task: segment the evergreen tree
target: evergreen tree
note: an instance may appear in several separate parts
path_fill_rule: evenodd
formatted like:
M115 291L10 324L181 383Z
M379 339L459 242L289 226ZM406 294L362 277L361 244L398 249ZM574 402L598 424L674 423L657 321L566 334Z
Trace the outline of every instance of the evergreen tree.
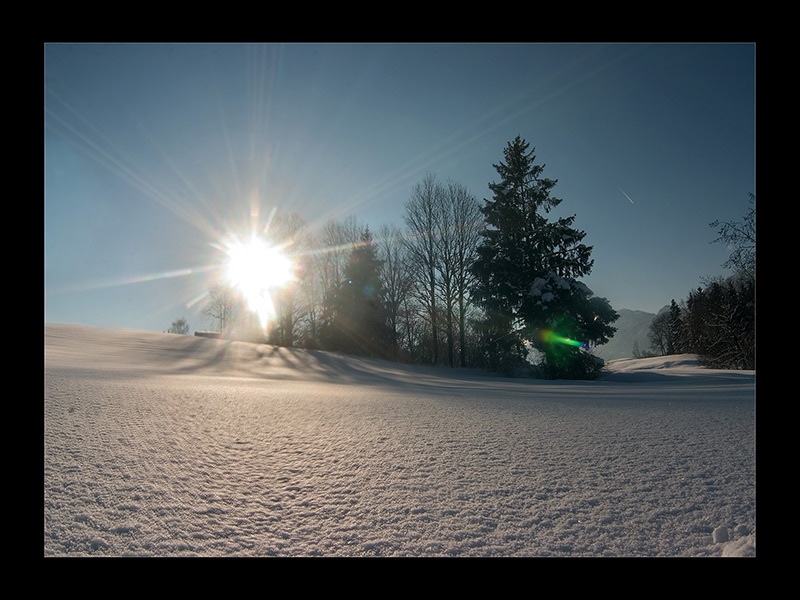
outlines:
M360 242L361 236L365 228L355 217L349 217L341 222L330 219L325 222L315 241L315 251L311 263L314 280L312 290L307 294L316 305L314 311L313 346L328 350L338 349L336 326L338 297L340 288L345 279L344 272L353 250Z
M345 352L376 357L385 355L387 348L387 332L380 273L381 262L378 257L376 245L368 228L362 234L361 243L352 250L349 260L344 270L344 278L338 288L335 301L336 314L334 324L335 348Z
M686 351L698 354L703 365L716 368L733 369L755 369L755 280L747 271L742 271L729 278L712 281L704 288L699 288L691 293L686 303L686 316L684 320L684 328L688 345Z
M671 302L668 315L668 324L669 334L670 354L679 354L685 352L685 343L683 337L683 320L681 314L681 309L674 299Z
M686 307L684 319L684 338L687 351L701 355L705 355L709 353L711 341L707 325L711 318L711 304L709 295L701 286L691 291L685 303Z
M650 324L648 335L651 346L659 351L661 355L670 355L685 352L688 346L681 307L673 299L668 307L659 312Z
M593 265L591 247L581 243L586 233L572 227L576 215L550 221L547 214L563 201L550 194L557 181L543 176L544 166L535 164L535 155L529 144L518 136L504 150L505 161L495 165L501 181L489 185L494 197L485 201L481 210L486 221L472 270L476 278L474 293L484 310L485 317L481 324L486 346L485 351L507 370L524 361L524 340L530 343L545 356L543 366L547 376L577 378L592 377L596 373L595 359L585 351L588 346L606 343L615 330L610 324L618 317L605 299L596 297L578 278L589 274Z

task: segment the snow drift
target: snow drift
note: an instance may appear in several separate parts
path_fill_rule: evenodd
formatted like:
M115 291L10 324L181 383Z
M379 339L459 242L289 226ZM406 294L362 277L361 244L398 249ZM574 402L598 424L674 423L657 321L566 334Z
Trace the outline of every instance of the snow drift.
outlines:
M478 371L417 367L313 351L141 331L111 331L75 325L45 325L44 514L44 555L55 556L755 556L755 373L700 369L693 356L612 361L604 378L591 382L549 382L497 378Z

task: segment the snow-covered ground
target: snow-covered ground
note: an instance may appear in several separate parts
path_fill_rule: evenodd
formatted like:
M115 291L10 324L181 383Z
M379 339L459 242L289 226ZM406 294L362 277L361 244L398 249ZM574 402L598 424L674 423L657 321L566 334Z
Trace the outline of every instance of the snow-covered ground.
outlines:
M44 480L44 556L755 556L755 373L703 370L691 356L613 361L605 378L591 382L551 382L497 378L473 371L406 366L327 353L150 332L105 330L75 325L45 325Z

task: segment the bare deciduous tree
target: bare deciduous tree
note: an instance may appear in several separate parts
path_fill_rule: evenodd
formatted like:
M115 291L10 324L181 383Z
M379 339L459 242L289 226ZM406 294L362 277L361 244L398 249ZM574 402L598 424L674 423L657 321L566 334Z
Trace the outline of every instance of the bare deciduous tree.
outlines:
M459 353L461 366L466 366L466 339L468 300L472 277L469 267L473 262L483 221L478 202L462 184L450 181L445 185L439 183L434 176L429 174L414 188L411 199L406 206L407 246L417 285L418 298L425 308L425 314L431 328L431 338L434 362L439 360L439 337L442 332L446 348L446 361L451 366L455 366L456 349Z
M714 243L723 242L731 248L731 253L724 266L740 272L750 273L755 279L756 263L756 239L755 206L755 194L749 193L750 208L741 222L727 222L713 221L710 226L718 228L719 237L711 242Z
M453 272L453 284L458 312L460 363L462 367L466 367L466 337L468 305L467 301L473 278L470 267L476 256L476 250L480 237L480 232L484 222L479 203L468 191L463 185L451 182L448 188L448 207L451 215L453 248L452 255L454 263Z
M426 316L431 328L431 339L432 363L437 364L440 360L437 294L437 273L439 257L437 247L442 189L433 174L428 174L413 188L411 197L405 205L405 221L408 231L405 242L414 274L419 299L425 308Z
M185 318L179 318L173 322L167 332L177 334L184 335L188 334L190 328L188 323Z
M386 312L389 341L394 360L398 360L400 356L401 338L401 327L407 329L408 325L400 322L408 315L402 311L413 286L413 280L406 255L402 232L397 226L386 225L379 230L378 243L378 256L381 262L380 274Z
M270 338L276 344L288 347L294 346L297 336L297 327L304 309L304 304L299 297L300 285L295 281L291 281L273 293L273 300L275 311L275 323L271 325ZM310 241L304 220L298 215L294 213L277 213L270 222L266 235L273 246L280 247L286 254L291 256L296 268L302 270L305 263L308 259L308 252Z
M218 330L222 332L227 331L232 324L237 311L237 297L234 291L228 286L222 283L216 283L209 288L208 301L201 312L203 316L218 324Z

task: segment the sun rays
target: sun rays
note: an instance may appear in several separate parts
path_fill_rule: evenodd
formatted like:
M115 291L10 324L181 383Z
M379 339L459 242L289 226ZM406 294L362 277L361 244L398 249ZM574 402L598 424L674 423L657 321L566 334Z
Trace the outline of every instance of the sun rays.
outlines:
M241 294L249 309L257 315L262 328L266 328L275 311L272 297L275 290L285 285L294 279L294 266L291 260L283 253L281 248L269 245L264 239L254 235L244 241L235 239L225 243L227 258L224 273L225 280Z

